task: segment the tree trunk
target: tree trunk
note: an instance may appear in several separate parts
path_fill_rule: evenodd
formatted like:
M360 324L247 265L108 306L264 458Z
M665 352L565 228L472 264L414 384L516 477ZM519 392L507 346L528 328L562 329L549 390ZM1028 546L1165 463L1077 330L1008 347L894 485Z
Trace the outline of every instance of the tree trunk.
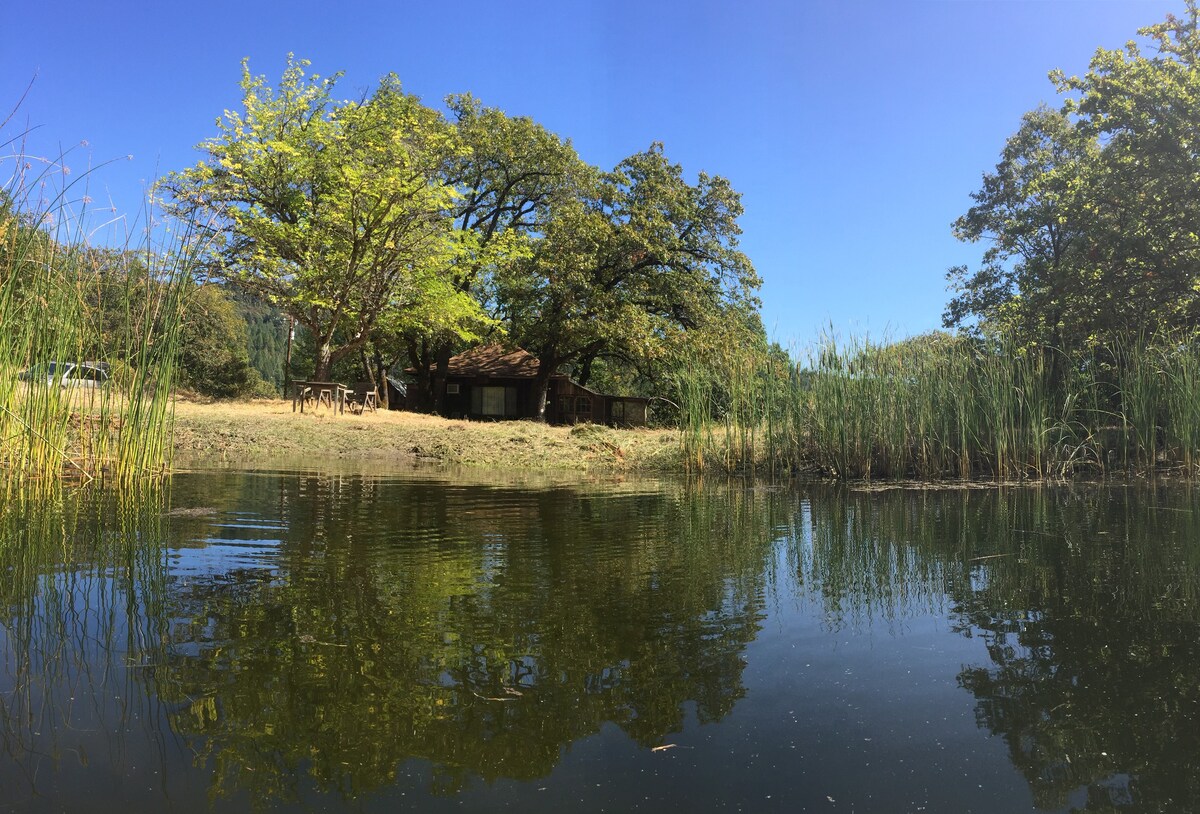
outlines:
M579 368L579 372L575 379L579 384L585 387L588 386L593 363L596 357L594 354L589 354L583 359Z
M372 367L368 359L368 355L365 343L359 350L360 359L359 362L363 372L364 379L375 382L375 378Z
M430 412L432 403L432 378L427 344L423 340L410 338L407 342L407 347L410 366L414 371L415 380L406 399L408 409L421 412Z
M436 368L432 377L433 413L440 415L444 414L446 382L449 361L451 357L451 344L443 341L437 348Z
M327 340L318 347L315 367L313 376L313 380L322 382L330 381L333 362L331 346Z
M534 409L533 418L540 422L546 423L546 415L548 391L548 385L551 377L556 372L559 362L551 356L550 358L539 358L539 366L533 382Z
M390 409L389 401L387 375L388 371L378 346L373 344L371 358L370 377L372 384L376 386L381 406L385 409Z

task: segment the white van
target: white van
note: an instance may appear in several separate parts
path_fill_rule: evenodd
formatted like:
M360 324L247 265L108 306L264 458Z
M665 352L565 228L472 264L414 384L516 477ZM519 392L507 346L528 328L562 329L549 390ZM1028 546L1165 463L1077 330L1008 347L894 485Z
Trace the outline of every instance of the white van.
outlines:
M43 365L37 365L19 374L19 380L33 382L44 382L49 386L58 386L62 388L99 389L109 381L109 364L102 362L82 362L78 363L53 361Z

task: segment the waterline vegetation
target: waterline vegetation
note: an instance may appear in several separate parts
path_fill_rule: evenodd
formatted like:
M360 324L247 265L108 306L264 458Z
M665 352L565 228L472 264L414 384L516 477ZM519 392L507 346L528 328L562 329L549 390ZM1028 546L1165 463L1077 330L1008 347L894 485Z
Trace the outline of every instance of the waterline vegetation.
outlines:
M160 230L117 248L95 246L89 242L88 172L72 177L62 157L51 161L25 155L18 149L2 160L11 169L0 189L0 387L0 466L7 482L55 481L64 476L88 481L101 475L123 481L163 472L170 458L170 397L187 295L192 288L190 269L197 245L186 232L171 239L166 249L157 242L167 232ZM87 361L108 372L108 379L62 381L64 366Z
M1200 347L1185 337L1168 334L1130 338L1113 348L1075 354L1048 348L1030 349L1008 339L985 341L939 333L899 342L827 336L793 359L770 359L732 351L720 376L690 376L681 381L683 458L689 469L772 473L807 472L842 479L900 478L1028 480L1170 471L1193 475L1200 458Z
M956 334L920 337L895 344L827 339L776 374L770 357L732 358L708 376L709 388L685 387L688 460L737 469L809 468L840 478L895 477L1054 478L1083 473L1146 472L1168 468L1195 475L1198 446L1200 339L1200 158L1192 146L1200 136L1195 100L1200 81L1200 5L1188 0L1186 13L1138 31L1142 39L1119 50L1098 49L1083 77L1051 72L1050 79L1063 100L1058 110L1043 105L1027 113L953 229L959 240L985 245L978 267L957 266L948 272L951 294L942 323Z

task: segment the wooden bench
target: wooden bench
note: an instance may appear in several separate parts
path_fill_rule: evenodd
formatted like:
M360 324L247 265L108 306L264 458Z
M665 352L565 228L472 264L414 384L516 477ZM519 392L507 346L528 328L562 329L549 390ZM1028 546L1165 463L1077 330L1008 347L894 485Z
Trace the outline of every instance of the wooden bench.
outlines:
M378 409L379 403L378 387L370 381L358 381L348 390L346 400L352 411L361 414L367 410L374 412Z

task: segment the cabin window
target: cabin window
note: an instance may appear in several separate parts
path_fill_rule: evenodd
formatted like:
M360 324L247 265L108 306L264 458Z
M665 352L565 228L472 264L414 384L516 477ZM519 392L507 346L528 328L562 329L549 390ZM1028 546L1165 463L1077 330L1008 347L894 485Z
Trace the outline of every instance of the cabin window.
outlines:
M560 414L569 414L574 412L574 401L572 397L568 396L560 396L558 400L558 410Z
M591 400L589 397L577 397L575 407L575 412L579 414L590 414L592 409Z
M446 391L447 395L460 395L460 383L446 383Z
M488 416L503 416L505 413L505 387L486 386L479 388L481 391L481 414Z
M470 394L470 414L477 416L497 417L514 416L518 415L518 404L517 391L516 387L494 386L473 386L469 388Z
M613 401L611 405L611 417L613 421L625 421L625 403L622 401Z

